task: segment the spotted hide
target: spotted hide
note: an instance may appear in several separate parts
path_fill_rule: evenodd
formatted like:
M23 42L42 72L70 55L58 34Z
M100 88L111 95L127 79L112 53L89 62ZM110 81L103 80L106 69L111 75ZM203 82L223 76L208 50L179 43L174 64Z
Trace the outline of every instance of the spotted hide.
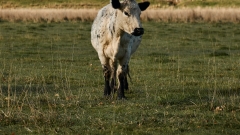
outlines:
M129 70L129 66L128 66L131 55L136 51L141 41L144 30L141 25L140 18L141 11L145 10L151 4L148 2L137 3L135 0L125 0L120 2L119 0L111 0L109 4L102 8L98 13L93 23L91 31L91 41L92 45L98 53L98 56L102 65L105 82L104 91L104 95L107 96L111 95L117 89L117 95L118 99L125 99L124 89L128 89L127 75Z

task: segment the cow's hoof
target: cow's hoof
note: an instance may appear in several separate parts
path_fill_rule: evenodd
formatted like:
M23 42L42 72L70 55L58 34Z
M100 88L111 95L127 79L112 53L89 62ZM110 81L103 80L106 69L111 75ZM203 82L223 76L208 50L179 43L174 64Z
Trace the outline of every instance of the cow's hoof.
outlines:
M125 96L119 97L119 95L117 99L120 100L127 100L127 98Z
M103 98L105 98L107 100L114 98L113 97L111 94L109 95L104 95Z

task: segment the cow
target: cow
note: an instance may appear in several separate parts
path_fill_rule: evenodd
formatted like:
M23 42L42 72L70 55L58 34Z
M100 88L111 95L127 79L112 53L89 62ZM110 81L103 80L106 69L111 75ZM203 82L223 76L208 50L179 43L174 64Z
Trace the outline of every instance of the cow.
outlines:
M104 96L109 96L117 90L117 99L126 99L124 92L124 90L128 90L128 86L127 75L129 75L129 61L131 56L137 49L141 41L142 35L144 34L144 30L141 25L140 18L141 11L147 9L150 4L149 2L144 2L138 3L134 0L125 0L120 2L119 0L110 0L110 4L107 5L100 10L97 15L92 25L91 32L91 42L93 47L97 53L103 69L103 73L105 82L104 91Z

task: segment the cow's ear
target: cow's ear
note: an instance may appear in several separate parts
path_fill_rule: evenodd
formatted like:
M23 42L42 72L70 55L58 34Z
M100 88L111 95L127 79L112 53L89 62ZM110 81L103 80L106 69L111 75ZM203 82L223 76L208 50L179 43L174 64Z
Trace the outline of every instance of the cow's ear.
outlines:
M138 3L139 7L141 10L142 11L146 10L150 4L150 2L141 2L143 3Z
M115 9L119 9L121 5L119 1L120 0L111 0L112 7Z

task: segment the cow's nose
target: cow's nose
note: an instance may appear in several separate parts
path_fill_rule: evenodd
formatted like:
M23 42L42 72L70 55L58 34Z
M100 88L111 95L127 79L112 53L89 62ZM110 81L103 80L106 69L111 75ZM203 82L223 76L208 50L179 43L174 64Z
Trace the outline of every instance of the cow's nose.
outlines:
M135 27L134 32L130 33L135 36L139 36L144 34L144 29L142 28L136 28Z

